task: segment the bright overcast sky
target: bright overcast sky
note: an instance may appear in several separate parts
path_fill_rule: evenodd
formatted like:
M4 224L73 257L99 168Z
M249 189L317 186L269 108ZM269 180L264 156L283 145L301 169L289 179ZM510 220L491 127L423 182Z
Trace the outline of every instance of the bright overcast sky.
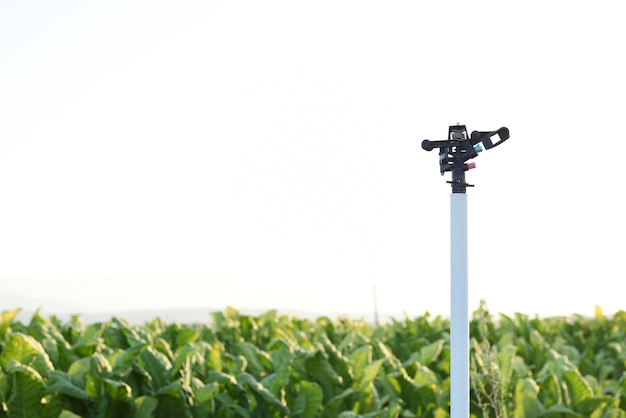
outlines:
M623 7L620 1L426 2L317 1L307 2L145 1L2 1L0 11L0 309L41 306L46 310L102 311L183 307L226 307L350 313L372 312L374 281L379 311L393 315L449 312L449 176L440 177L437 153L421 150L422 139L446 139L449 124L465 123L470 131L509 127L512 139L476 158L477 169L469 172L469 251L470 309L485 298L492 311L549 314L592 313L596 303L609 313L626 307L624 178L626 96Z

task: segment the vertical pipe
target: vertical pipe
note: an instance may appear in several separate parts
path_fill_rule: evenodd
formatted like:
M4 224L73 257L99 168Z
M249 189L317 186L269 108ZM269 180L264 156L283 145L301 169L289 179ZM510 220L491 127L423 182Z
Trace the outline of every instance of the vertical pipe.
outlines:
M469 329L468 306L468 268L467 195L463 193L452 193L450 203L451 223L451 329L450 334L451 356L451 392L450 396L451 408L450 418L469 418Z

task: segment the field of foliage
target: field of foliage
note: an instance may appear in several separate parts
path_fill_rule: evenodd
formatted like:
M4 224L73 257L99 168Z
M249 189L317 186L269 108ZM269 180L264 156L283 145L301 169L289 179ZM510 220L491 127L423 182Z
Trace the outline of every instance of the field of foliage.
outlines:
M312 320L283 316L272 310L258 316L244 315L229 307L223 312L210 313L205 324L168 323L158 318L137 327L118 317L103 323L85 324L78 315L66 321L36 313L27 324L15 320L18 310L2 312L0 319L0 418L49 418L276 417L310 418L389 417L449 417L449 320L429 315L393 320L377 327L353 320L322 317ZM561 417L626 418L626 311L607 317L598 308L595 317L531 318L523 314L491 316L482 306L473 316L471 325L472 345L471 412L473 417Z

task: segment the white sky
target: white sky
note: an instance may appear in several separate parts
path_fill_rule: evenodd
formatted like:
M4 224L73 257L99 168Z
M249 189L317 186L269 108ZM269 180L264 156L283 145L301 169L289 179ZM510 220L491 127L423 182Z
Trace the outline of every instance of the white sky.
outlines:
M550 314L591 313L597 303L608 313L625 308L624 238L626 234L624 183L626 69L623 10L619 1L427 2L316 1L310 2L149 1L144 2L0 1L0 309L44 305L44 309L90 311L206 306L360 313L373 311L372 282L376 283L379 311L393 315L449 312L449 176L439 176L437 152L425 153L420 146L422 139L445 139L449 124L465 123L470 131L510 127L511 140L482 154L466 178L477 187L469 190L470 308L484 297L492 311Z

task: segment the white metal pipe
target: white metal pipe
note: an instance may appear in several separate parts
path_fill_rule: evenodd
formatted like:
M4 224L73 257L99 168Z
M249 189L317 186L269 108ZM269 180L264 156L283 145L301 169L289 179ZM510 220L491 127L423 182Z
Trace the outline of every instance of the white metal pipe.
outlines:
M451 392L450 396L451 408L450 418L469 418L469 330L468 287L468 258L467 197L466 193L452 193L450 202L451 226L451 329L450 333L451 357Z

